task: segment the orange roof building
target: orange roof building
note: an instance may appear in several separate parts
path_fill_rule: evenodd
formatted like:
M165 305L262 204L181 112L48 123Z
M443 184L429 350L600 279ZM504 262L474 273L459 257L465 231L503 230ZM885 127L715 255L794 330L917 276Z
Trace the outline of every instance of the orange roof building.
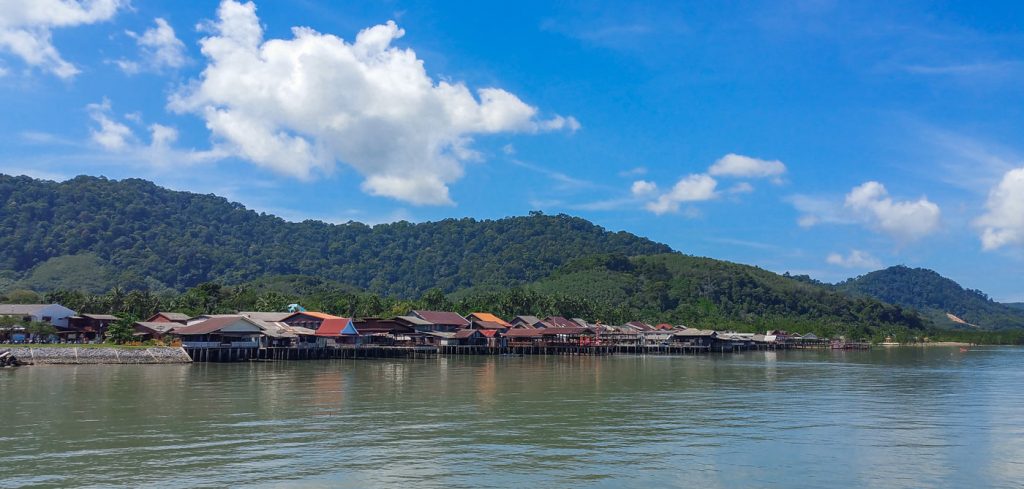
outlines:
M471 321L478 321L492 323L496 323L501 325L505 327L512 327L509 323L497 316L491 313L483 312L474 312L466 317Z
M335 319L344 319L336 316L320 312L306 311L293 313L280 321L292 326L304 327L315 331L318 330L325 321Z

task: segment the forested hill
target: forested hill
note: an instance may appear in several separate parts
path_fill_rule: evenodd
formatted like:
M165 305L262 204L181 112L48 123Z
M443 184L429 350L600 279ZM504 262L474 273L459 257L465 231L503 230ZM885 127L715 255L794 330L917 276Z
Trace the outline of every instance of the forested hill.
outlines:
M992 330L1024 327L1024 310L997 303L981 291L965 289L955 282L931 270L896 266L874 272L837 284L837 288L844 292L872 297L887 302L917 309L933 320L937 325L960 329L979 329ZM962 323L948 317L950 313L966 323Z
M881 338L888 334L901 336L930 326L914 311L866 297L850 297L825 285L809 283L754 267L712 259L675 254L628 257L620 255L593 256L577 260L528 287L540 293L551 295L574 294L617 308L622 316L696 327L756 331L768 327L816 333L831 336L846 335Z
M539 280L573 259L597 253L649 254L673 252L669 247L625 232L612 233L581 218L538 214L494 220L454 219L416 224L405 222L369 226L359 223L331 224L315 221L296 223L252 211L218 196L172 191L140 179L113 180L83 176L61 183L0 175L0 272L6 285L38 289L85 288L100 292L112 287L181 290L203 282L238 283L275 275L298 274L314 276L385 294L414 297L435 286L445 291L480 285L510 286Z

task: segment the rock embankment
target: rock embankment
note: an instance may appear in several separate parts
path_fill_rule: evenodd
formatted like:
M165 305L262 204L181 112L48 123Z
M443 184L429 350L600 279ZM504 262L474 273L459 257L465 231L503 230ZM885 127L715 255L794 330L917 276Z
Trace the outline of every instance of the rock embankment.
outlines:
M119 348L111 347L20 347L12 344L11 346L0 346L0 352L9 351L22 362L39 365L44 364L160 364L191 363L191 359L183 349L179 347Z

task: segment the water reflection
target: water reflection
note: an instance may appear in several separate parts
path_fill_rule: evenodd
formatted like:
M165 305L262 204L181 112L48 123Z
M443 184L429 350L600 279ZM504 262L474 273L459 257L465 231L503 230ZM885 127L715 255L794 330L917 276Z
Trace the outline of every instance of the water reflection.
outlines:
M379 487L401 485L448 487L571 486L602 487L698 486L703 487L1015 487L1024 477L1024 421L1020 349L997 349L967 353L937 348L879 350L867 352L773 352L677 357L457 357L428 360L376 360L180 366L126 366L34 367L0 372L0 445L0 487L31 485L82 486L224 486Z

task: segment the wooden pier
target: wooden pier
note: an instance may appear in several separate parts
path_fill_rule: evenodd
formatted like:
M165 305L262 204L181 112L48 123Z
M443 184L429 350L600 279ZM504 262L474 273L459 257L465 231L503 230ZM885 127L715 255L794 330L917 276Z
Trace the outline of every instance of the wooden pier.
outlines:
M513 345L499 347L467 345L423 346L386 346L370 345L306 348L275 347L259 348L217 347L213 346L191 347L187 345L183 347L194 362L284 361L338 359L408 358L434 358L438 356L493 355L597 356L614 355L692 355L712 353L729 353L743 351L770 350L785 348L784 346L700 345L613 345L539 344Z
M438 356L438 348L429 346L406 347L402 346L359 346L304 348L280 347L256 348L208 347L190 347L182 346L194 362L228 362L251 361L279 361L370 358L432 358Z

